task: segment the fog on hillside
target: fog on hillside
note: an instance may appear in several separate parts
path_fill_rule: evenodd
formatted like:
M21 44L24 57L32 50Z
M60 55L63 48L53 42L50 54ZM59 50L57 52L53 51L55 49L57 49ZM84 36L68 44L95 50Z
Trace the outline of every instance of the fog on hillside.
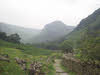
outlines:
M0 75L100 75L100 1L98 0L1 0L0 3Z

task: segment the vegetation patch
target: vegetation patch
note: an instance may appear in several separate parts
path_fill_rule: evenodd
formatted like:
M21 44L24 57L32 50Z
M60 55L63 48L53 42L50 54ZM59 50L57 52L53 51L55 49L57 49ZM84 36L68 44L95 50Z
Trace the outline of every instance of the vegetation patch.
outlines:
M70 75L77 75L75 72L71 71L66 67L64 66L62 62L61 63L61 68Z

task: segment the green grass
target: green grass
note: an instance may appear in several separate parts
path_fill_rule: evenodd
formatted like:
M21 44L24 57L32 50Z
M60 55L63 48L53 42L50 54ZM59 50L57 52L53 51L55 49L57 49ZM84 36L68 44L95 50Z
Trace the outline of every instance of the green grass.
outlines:
M53 51L45 49L38 48L31 46L33 45L29 45L17 44L11 43L1 40L0 41L0 47L11 48L17 49L27 54L29 54L33 56L46 55L51 55L49 54L53 53Z
M50 64L48 68L49 68L49 71L47 75L55 75L56 73L56 71L53 65L53 64L54 63Z
M17 44L11 43L1 40L0 41L0 54L8 54L10 62L0 61L0 75L26 75L26 74L21 68L15 61L15 57L19 57L18 58L26 60L28 63L27 62L27 67L28 69L31 62L32 61L38 61L44 64L44 71L48 70L49 71L48 75L55 75L54 72L55 71L53 67L52 63L51 63L47 65L46 61L48 57L48 56L52 56L52 53L55 53L53 51L44 49L36 48L30 45ZM43 60L41 60L42 57Z
M3 61L2 62L0 61L0 69L1 69L0 75L25 75L25 72L20 68L19 65L15 63L12 59L12 62L3 62ZM2 68L2 69L1 68Z
M24 53L23 53L19 50L12 48L10 48L0 47L0 54L8 54L9 56L9 58L10 62L0 61L0 65L1 73L0 74L3 75L25 75L25 72L23 71L22 70L18 65L17 63L16 65L15 58L15 57L24 58Z

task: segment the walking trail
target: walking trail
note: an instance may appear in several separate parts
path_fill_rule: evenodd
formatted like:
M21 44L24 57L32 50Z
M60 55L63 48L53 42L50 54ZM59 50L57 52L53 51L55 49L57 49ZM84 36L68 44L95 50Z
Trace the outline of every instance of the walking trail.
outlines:
M67 75L69 74L65 72L61 67L61 60L60 59L56 59L55 62L54 66L56 70L56 75Z

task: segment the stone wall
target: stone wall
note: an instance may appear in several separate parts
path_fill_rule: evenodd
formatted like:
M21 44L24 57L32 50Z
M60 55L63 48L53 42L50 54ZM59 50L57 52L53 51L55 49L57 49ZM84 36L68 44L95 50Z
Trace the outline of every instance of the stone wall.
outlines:
M62 62L64 66L65 66L70 70L74 72L78 75L100 75L100 66L98 65L91 64L86 62L82 62L78 60L67 58L63 58L63 61Z

